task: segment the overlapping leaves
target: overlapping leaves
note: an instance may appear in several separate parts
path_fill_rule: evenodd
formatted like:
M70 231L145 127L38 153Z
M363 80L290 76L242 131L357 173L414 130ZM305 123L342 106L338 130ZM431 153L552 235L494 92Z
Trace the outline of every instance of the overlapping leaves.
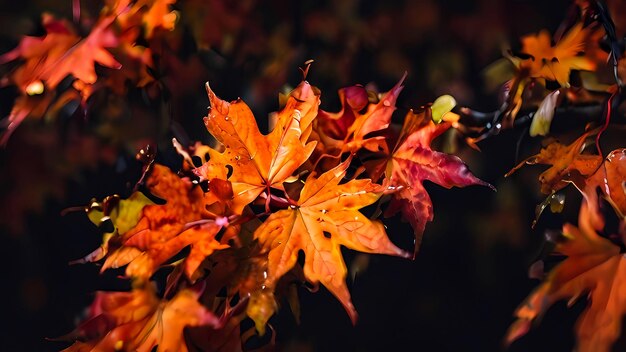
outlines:
M173 29L177 16L170 8L176 0L117 0L109 1L98 17L85 22L94 23L88 28L83 28L68 21L56 19L50 14L42 15L42 24L46 31L43 37L24 37L16 48L0 56L0 64L16 62L15 67L2 80L2 86L13 85L17 87L21 94L17 99L10 114L3 122L4 131L1 142L5 145L11 133L28 117L41 118L47 111L56 110L54 103L64 105L72 101L78 101L84 108L93 91L107 87L114 91L124 90L118 85L122 79L122 87L130 78L136 86L143 86L151 79L145 72L151 64L149 49L136 43L142 40L151 40L156 29ZM60 89L60 83L70 76L72 81L71 89ZM99 74L95 73L97 64L112 70ZM123 78L115 78L114 71L123 71L118 74ZM140 35L142 26L145 30L145 35ZM128 63L127 67L120 62ZM78 33L88 33L83 36Z
M624 295L626 284L624 280L626 265L622 251L625 235L626 189L623 184L626 177L626 158L624 149L613 150L603 162L600 156L581 154L583 143L590 133L585 133L567 148L555 142L530 159L531 163L540 163L553 165L540 175L543 193L553 192L572 183L582 192L583 200L579 216L579 228L566 223L562 231L563 237L557 241L555 252L568 257L550 272L544 281L516 311L517 321L511 326L507 338L509 343L526 334L534 321L539 319L556 301L567 299L572 304L582 296L588 295L589 301L587 307L578 320L576 329L577 335L577 351L610 351L613 344L619 337L626 305ZM618 228L607 227L606 216L617 218Z
M196 144L188 148L175 141L175 146L185 161L182 178L160 164L149 164L145 184L146 191L165 202L153 204L139 192L124 200L112 198L91 208L90 217L97 223L111 221L114 229L105 234L102 246L83 261L104 260L103 269L126 266L126 276L146 283L158 269L166 265L175 267L166 284L166 295L181 294L189 283L203 284L210 296L226 289L226 303L243 297L247 315L255 321L257 330L263 335L268 320L275 312L279 297L287 297L295 314L299 310L293 284L307 281L314 285L320 283L338 298L354 323L357 317L346 283L347 270L341 251L342 246L356 251L407 257L411 256L390 242L382 221L370 218L361 209L377 202L385 194L394 194L386 212L389 217L399 210L411 223L419 239L427 222L433 219L432 205L422 182L427 180L448 188L477 184L488 185L472 175L460 159L431 149L430 141L451 127L450 122L433 123L428 106L421 114L409 113L398 137L389 127L396 100L402 87L402 80L389 92L378 96L358 86L342 89L343 110L335 115L318 111L321 92L305 81L289 94L284 107L274 115L274 128L267 134L262 134L250 109L241 99L229 103L219 98L206 84L211 108L204 120L207 129L220 144L214 148ZM365 162L369 172L369 179L353 172L356 164ZM174 338L163 335L163 339L149 345L169 346ZM390 153L386 139L398 140ZM194 155L204 161L201 166L194 164ZM304 253L304 262L298 263L299 253ZM330 164L324 164L324 158L335 160ZM197 325L197 320L193 320L186 325Z
M529 35L522 38L522 52L530 57L520 62L520 69L527 70L530 77L556 81L563 86L569 87L569 76L571 70L591 70L595 69L595 63L585 56L579 55L584 51L586 38L589 34L589 29L583 28L582 23L576 23L557 44L553 46L551 42L550 34L545 30L535 35Z
M115 213L107 216L112 219L117 230L113 235L105 235L105 241L101 249L86 258L90 260L99 260L106 254L106 258L102 270L121 267L127 265L126 275L147 279L164 263L186 247L191 245L191 249L185 260L184 264L186 276L191 277L202 261L214 251L228 247L216 241L215 236L228 221L225 215L228 207L226 198L233 194L228 185L221 188L213 186L210 192L205 193L188 179L182 179L164 166L155 165L145 184L151 194L166 201L163 205L150 205L145 202L145 196L135 194L127 200L123 200L116 205ZM103 248L109 251L111 246L115 248L111 253L102 253ZM126 223L131 221L135 223L130 229ZM211 212L215 208L219 213Z
M373 184L369 179L353 180L339 185L349 165L349 160L317 177L308 177L302 189L298 201L288 208L271 214L255 233L261 244L262 248L268 252L268 273L265 286L274 287L277 280L296 265L299 251L305 252L304 272L305 278L313 283L320 282L332 292L342 303L353 321L356 321L356 311L350 300L350 295L345 284L347 270L340 251L340 245L363 252L407 256L404 252L391 243L387 237L382 222L372 221L357 210L376 201L382 193L380 186Z
M89 316L70 337L80 339L64 351L70 352L89 351L154 351L185 351L189 350L184 337L183 330L187 327L207 326L213 328L221 328L222 321L198 301L199 292L189 289L180 290L172 299L168 300L158 298L152 286L146 285L146 287L138 287L129 292L98 292L89 310Z
M585 203L580 213L579 229L570 224L563 225L563 239L557 243L556 252L568 257L562 263L552 270L546 279L526 300L516 311L517 320L510 328L507 338L510 343L523 335L530 329L532 323L543 315L551 305L560 300L567 299L571 305L582 296L588 295L589 302L586 309L579 318L576 326L578 351L610 351L613 344L620 335L623 317L626 312L626 299L624 293L626 289L626 262L620 247L597 233L592 224L590 212ZM612 234L620 236L620 241L624 234Z
M434 214L431 200L423 184L426 180L447 188L475 185L492 186L475 177L458 157L435 151L431 149L432 140L452 127L448 121L436 125L432 120L430 110L427 108L418 113L411 111L406 115L403 126L395 146L390 153L378 155L375 159L366 162L366 166L375 181L384 176L387 190L393 192L393 198L386 212L386 216L391 216L400 211L404 219L408 220L413 228L416 238L415 251L419 247L426 223L433 220Z
M291 94L284 109L278 113L276 125L272 132L266 136L261 134L251 111L247 105L241 100L229 103L219 99L207 84L211 109L209 114L205 119L205 124L210 133L225 147L221 154L215 150L209 150L210 159L198 172L203 179L221 178L226 179L228 165L234 169L229 179L233 186L235 212L241 212L244 206L256 199L263 191L272 188L281 189L284 181L292 176L293 172L307 160L315 147L315 142L306 143L312 120L317 114L319 99L307 82L302 82L295 92Z

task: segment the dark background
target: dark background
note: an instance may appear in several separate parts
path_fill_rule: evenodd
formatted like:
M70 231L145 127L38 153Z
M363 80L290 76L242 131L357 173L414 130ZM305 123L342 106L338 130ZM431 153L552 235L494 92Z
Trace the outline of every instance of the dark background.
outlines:
M166 142L173 136L171 125L186 132L190 139L209 140L202 121L208 103L202 84L209 79L214 90L225 100L243 96L263 125L269 112L278 109L276 94L286 84L296 86L301 76L297 69L307 58L316 60L307 79L322 90L322 108L335 112L340 108L335 91L344 85L373 83L385 92L408 70L409 75L398 103L400 119L408 108L421 106L443 93L452 93L461 104L485 111L497 108L497 91L484 89L483 68L501 57L503 44L517 45L519 36L545 28L554 31L571 5L570 1L361 1L243 2L247 8L224 1L227 11L208 15L205 41L212 49L200 50L193 39L195 24L186 21L188 0L175 5L182 17L175 34L182 38L174 56L180 60L160 63L164 92L158 99L166 104L144 103L137 115L158 117L122 128L134 129L133 144L107 137L99 143L113 143L118 156L106 163L95 157L89 165L58 176L48 165L72 150L72 143L61 139L62 148L45 149L25 131L59 130L78 123L80 131L93 132L105 112L93 112L95 123L70 114L60 123L46 124L40 121L24 124L0 154L2 190L0 259L2 263L0 350L33 351L58 350L69 344L44 340L70 332L97 290L124 289L129 285L116 277L120 272L99 273L99 267L91 264L70 266L67 262L84 256L99 245L100 233L81 212L59 215L67 207L87 204L92 197L100 199L110 194L128 195L140 172L133 156L145 138L159 145L158 160L175 168L179 161ZM460 145L457 153L468 163L474 174L499 188L497 193L481 187L447 190L432 184L426 185L434 203L435 221L427 225L424 241L415 261L372 255L367 269L348 282L360 319L353 327L340 304L324 289L314 294L301 289L302 323L296 325L286 304L272 320L279 346L285 350L325 351L338 350L503 351L503 337L513 318L514 309L539 282L528 278L527 269L539 256L545 246L543 233L547 228L559 229L564 219L575 223L579 197L569 191L565 214L546 215L533 231L530 227L536 204L542 200L536 178L540 169L528 169L507 180L502 176L519 161L515 145L523 131L508 131L481 144L481 154ZM0 3L0 53L14 48L21 34L41 34L38 15L45 10L71 19L71 0L44 0ZM507 349L511 351L572 351L574 320L585 305L581 301L570 310L561 302L551 308L540 326ZM62 191L42 193L40 206L30 209L15 201L15 193L28 197L41 186L19 181L23 174L38 174L36 181ZM413 231L395 218L387 223L391 239L409 249ZM1 112L6 116L15 93L9 88L0 89ZM524 138L520 154L524 157L538 151L539 141ZM356 253L344 251L348 262ZM166 128L158 129L145 124L150 122ZM227 17L231 24L220 24Z

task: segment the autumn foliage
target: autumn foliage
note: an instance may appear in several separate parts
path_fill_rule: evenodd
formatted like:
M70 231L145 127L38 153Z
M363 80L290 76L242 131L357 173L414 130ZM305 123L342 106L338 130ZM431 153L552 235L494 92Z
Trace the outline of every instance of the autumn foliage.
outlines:
M319 110L320 92L305 80L288 95L284 108L275 114L274 129L267 135L262 134L250 109L242 100L227 102L220 99L207 84L211 108L204 120L206 127L220 144L215 148L196 144L190 149L175 142L185 164L180 175L150 160L146 162L144 186L151 196L162 200L165 204L154 204L139 191L128 199L111 198L89 206L88 213L94 223L112 221L113 231L105 235L103 245L81 261L104 261L102 269L125 267L126 276L132 279L135 287L131 293L149 313L155 297L149 282L154 273L165 266L174 268L168 277L166 293L159 305L176 307L179 295L214 300L216 289L227 289L221 308L212 314L211 327L219 330L238 311L253 319L259 333L264 335L267 322L282 300L296 293L287 287L307 282L312 285L322 284L342 303L353 321L358 318L345 282L347 270L340 250L341 246L360 252L410 257L409 253L397 247L389 240L382 222L360 210L375 203L387 208L388 217L399 211L413 225L419 242L426 224L433 219L432 205L420 181L428 180L446 187L487 184L473 176L459 158L431 150L430 141L452 126L446 122L436 124L431 120L430 106L408 114L403 128L395 138L388 129L395 99L401 88L401 83L374 101L364 100L358 110L337 114L333 122L346 127L343 139L325 143L333 138L323 129L330 114ZM104 330L89 332L93 324L90 319L78 330L79 336L95 346L110 343L113 335L125 346L142 346L146 334L154 334L150 328L141 325L151 323L150 315L132 320L114 319ZM193 315L170 307L172 313L162 316L162 323L183 326L209 325L205 309L198 305L199 312ZM126 293L100 293L101 298L118 302ZM148 345L166 346L173 343L168 335L156 334L164 339ZM81 341L68 350L82 350L86 345ZM194 158L199 157L207 159L200 165L195 165ZM200 292L195 297L186 291L196 289ZM359 110L366 110L366 114L353 118ZM385 133L392 138L381 138L375 134ZM389 140L397 140L395 146L386 145ZM98 298L91 310L98 310ZM363 90L359 86L345 90ZM297 260L302 252L304 261ZM388 202L380 202L384 195ZM232 267L222 263L236 263ZM217 346L224 341L213 341Z
M517 50L506 50L497 70L485 75L502 85L500 107L488 114L457 105L449 95L408 111L396 108L407 74L385 93L354 84L339 90L340 110L332 113L319 107L326 94L306 80L312 62L304 63L302 82L280 98L280 109L269 115L267 135L258 127L262 119L241 99L230 101L220 99L220 87L206 83L208 111L202 121L214 144L171 140L180 163L172 168L158 163L153 145L140 149L136 157L142 171L129 198L112 195L83 207L88 218L103 232L101 246L72 263L99 263L102 272L115 270L133 286L130 291L98 292L76 330L61 338L72 343L65 351L136 350L140 351L245 350L250 337L270 336L261 348L271 349L275 332L269 321L286 303L299 321L298 287L316 290L320 284L342 304L353 324L359 321L347 283L348 271L342 249L414 259L436 211L424 183L446 188L482 186L486 195L496 188L472 174L460 157L437 149L437 138L443 135L479 150L480 143L506 129L522 128L531 136L552 136L553 121L565 112L597 105L597 116L583 120L569 144L546 138L544 146L510 170L505 177L516 177L531 165L547 165L538 178L538 188L546 198L537 206L535 226L545 210L562 212L565 190L573 187L582 197L577 226L565 222L559 234L547 236L560 260L549 272L543 273L543 257L536 262L542 282L515 311L515 318L504 340L510 344L524 336L558 300L567 300L569 305L587 296L587 305L576 325L578 351L609 351L620 336L626 307L626 265L623 254L626 246L626 148L603 151L602 138L616 120L623 119L623 42L618 39L610 11L600 2L575 1L571 15L553 36L545 30L522 37ZM97 93L124 97L131 89L151 90L166 84L155 74L160 50L168 45L163 34L174 29L181 13L174 10L175 0L108 1L96 17L74 23L43 14L43 37L24 37L16 48L0 57L0 64L14 65L1 82L15 87L18 93L1 135L4 145L24 120L51 117L71 102L79 104L86 117ZM410 224L413 234L389 234L384 223L395 216ZM401 249L389 237L410 236L415 246ZM254 328L246 329L244 320L253 320ZM603 69L611 80L601 82Z

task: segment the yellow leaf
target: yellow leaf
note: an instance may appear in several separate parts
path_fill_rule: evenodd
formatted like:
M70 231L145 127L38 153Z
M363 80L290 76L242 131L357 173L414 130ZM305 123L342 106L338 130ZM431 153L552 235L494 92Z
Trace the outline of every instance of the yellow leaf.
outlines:
M444 115L452 110L456 105L456 100L450 95L442 95L435 100L431 106L432 118L434 122L439 123L441 122Z

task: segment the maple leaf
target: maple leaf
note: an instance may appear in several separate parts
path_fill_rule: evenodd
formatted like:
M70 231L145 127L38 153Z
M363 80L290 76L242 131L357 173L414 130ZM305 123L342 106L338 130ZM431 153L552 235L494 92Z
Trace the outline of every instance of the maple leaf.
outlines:
M547 278L525 301L517 310L515 314L518 319L510 328L506 338L509 343L524 335L530 328L531 323L542 316L554 302L568 298L570 306L581 296L588 295L589 299L588 305L579 318L576 327L578 341L576 351L610 351L612 345L621 333L622 318L626 311L626 259L622 254L619 247L596 233L590 221L589 209L584 202L581 208L578 228L570 224L565 224L563 228L563 240L557 244L556 251L568 257L550 273Z
M395 104L398 97L403 88L403 83L407 75L406 73L392 89L382 95L376 104L369 103L367 90L361 86L346 87L339 90L339 95L343 109L337 113L331 113L321 110L316 121L316 129L324 146L329 149L338 149L344 152L349 151L353 152L361 148L373 151L379 151L385 144L385 138L381 136L368 137L369 134L386 129L391 121L392 114L395 110ZM360 112L365 109L364 113Z
M599 189L603 196L613 208L621 219L626 218L626 183L623 181L626 180L626 149L618 149L609 153L600 167L591 175L587 177L579 177L573 178L573 183L582 193L587 204L590 209L590 221L596 230L601 230L604 226L604 220L601 213L598 192Z
M238 297L246 298L245 307L245 314L255 322L256 329L262 336L265 332L265 324L278 308L277 303L280 298L286 296L297 320L298 318L298 310L297 293L294 288L305 281L301 267L297 265L287 274L281 278L276 288L269 288L265 286L268 260L267 254L262 253L260 247L256 241L252 241L252 233L250 233L250 241L243 246L230 248L216 253L203 262L202 267L206 274L202 280L206 287L204 291L207 296L223 295L224 289L226 293L225 298L226 302L238 301L237 306L242 302ZM242 233L257 228L261 223L258 219L254 218L242 227ZM243 237L248 237L246 233Z
M90 308L90 316L76 331L68 336L88 341L78 341L64 351L68 352L125 350L130 351L152 351L156 346L156 351L188 351L185 341L183 332L186 327L207 326L214 328L220 328L223 323L211 312L198 302L199 294L191 289L184 289L180 291L170 300L162 300L157 297L152 286L148 284L141 288L136 288L129 292L99 292Z
M228 224L227 218L221 214L213 214L210 210L226 211L228 206L215 204L225 202L223 192L228 193L229 186L225 192L214 185L224 186L217 181L210 187L210 191L205 194L199 186L194 186L189 179L177 176L164 166L155 165L145 184L152 194L167 201L165 205L148 205L143 208L141 217L135 226L121 236L122 246L108 256L101 270L111 267L118 267L128 264L126 275L145 278L150 277L159 266L187 246L191 246L191 250L184 263L186 276L191 277L202 261L216 250L228 247L215 240L215 236L223 226Z
M350 299L350 295L345 283L347 270L340 251L340 245L363 252L386 254L407 257L406 253L391 243L381 222L370 220L357 210L375 202L381 194L380 187L367 179L353 180L342 184L338 184L345 175L350 159L316 178L312 175L308 177L301 191L299 200L289 208L271 214L254 234L268 254L268 266L265 286L271 288L275 287L277 280L295 266L300 249L305 253L304 272L305 278L313 283L321 282L334 295L340 300L352 320L356 321L357 313Z
M267 135L262 135L248 106L241 100L229 103L218 98L207 84L207 89L211 105L210 113L204 120L207 129L224 147L222 154L214 149L209 150L210 160L196 171L204 179L220 178L226 179L228 167L232 167L232 174L228 179L232 184L234 194L233 209L234 213L241 213L244 207L255 199L264 191L271 187L282 189L282 183L293 174L295 170L307 160L315 147L316 142L306 143L306 137L311 123L317 114L319 99L307 82L302 82L297 89L300 98L290 95L287 105L277 113L275 128Z
M254 320L258 331L263 335L265 324L277 307L272 290L264 287L264 282L267 275L267 256L259 254L259 245L254 244L250 246L235 247L219 252L209 258L201 265L206 268L207 274L203 280L206 284L205 292L209 295L217 295L225 289L227 301L231 301L235 296L247 298L245 313Z
M585 142L587 138L595 132L590 131L585 133L569 145L567 146L555 141L546 146L537 154L528 158L520 163L507 173L504 177L508 177L524 165L544 164L551 166L547 170L540 174L539 179L542 193L549 194L556 192L566 186L574 173L584 177L589 176L594 173L602 162L602 157L598 155L581 154L585 147Z
M143 25L145 28L145 36L148 40L153 37L156 29L174 30L178 15L176 11L171 11L171 6L175 4L177 0L139 0L135 1L127 0L110 0L108 6L110 13L116 17L122 28L128 30ZM133 33L134 37L139 33Z
M554 46L552 46L550 36L548 32L544 30L535 35L529 35L522 38L522 47L521 52L530 56L532 58L521 61L520 65L521 69L528 70L530 77L546 79L556 81L564 87L569 87L569 76L571 70L586 70L590 71L595 69L595 65L593 61L584 56L578 56L585 48L585 39L587 35L587 30L583 28L582 24L578 23L572 27L566 35Z
M423 181L430 181L446 188L461 187L472 185L482 185L495 189L491 185L475 177L459 157L432 150L430 145L435 138L450 128L452 123L448 122L436 124L432 121L430 109L428 108L418 113L411 111L406 115L403 127L393 150L389 153L381 155L364 163L373 180L378 180L384 175L386 180L382 183L387 185L387 191L392 192L394 196L385 212L385 216L391 216L398 212L411 224L415 235L415 253L419 247L426 223L433 220L434 216L431 199L423 185Z
M15 101L10 113L8 117L0 121L0 126L6 128L2 133L0 140L0 145L6 145L10 137L16 129L26 118L34 116L40 117L44 115L50 104L52 102L52 98L50 94L41 94L43 95L33 96L23 95L18 97Z
M41 117L45 114L59 109L71 100L75 100L76 92L67 91L57 95L54 91L62 80L71 74L76 79L74 87L81 93L83 102L88 98L91 91L91 86L97 79L94 66L96 63L106 67L118 69L122 67L105 48L115 47L119 42L110 27L114 17L103 17L94 27L91 32L86 38L82 38L73 32L70 25L65 21L58 20L48 14L44 14L42 22L47 32L44 37L24 37L16 48L0 57L0 64L20 59L22 63L8 75L7 79L18 87L22 94L16 101L10 114L4 122L6 130L0 143L5 144L12 133L27 117Z
M115 17L105 17L98 22L87 37L82 38L75 34L65 22L59 21L48 15L43 15L43 22L48 32L43 38L33 37L24 37L16 49L0 57L0 64L20 58L26 61L11 74L11 80L25 93L32 92L34 85L41 85L44 81L46 89L54 89L67 75L72 75L77 79L87 84L94 84L97 78L94 67L95 63L112 68L120 68L120 65L105 48L116 47L118 42L110 27Z
M156 28L162 28L166 30L173 30L178 16L175 11L171 11L170 6L176 3L176 0L144 0L138 2L136 6L140 6L144 4L149 7L144 17L144 22L146 29L146 37L151 38Z

